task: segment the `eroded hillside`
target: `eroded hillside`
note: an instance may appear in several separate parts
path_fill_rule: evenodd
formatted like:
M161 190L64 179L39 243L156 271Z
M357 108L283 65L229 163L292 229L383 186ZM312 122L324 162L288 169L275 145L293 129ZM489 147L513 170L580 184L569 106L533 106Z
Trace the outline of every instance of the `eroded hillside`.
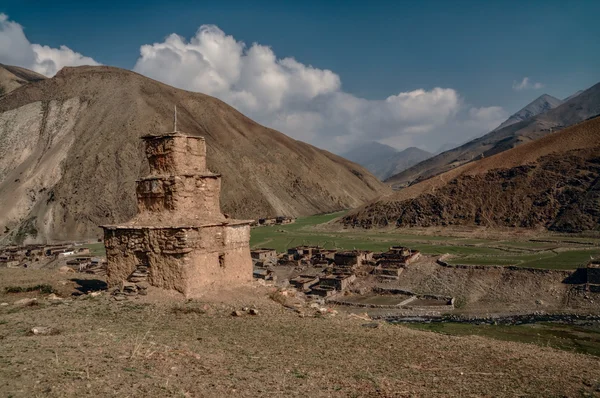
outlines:
M188 134L205 136L207 142L209 169L223 175L222 209L231 216L242 218L282 215L295 216L326 212L355 207L387 191L386 187L361 166L257 124L221 101L205 95L176 89L129 71L107 67L64 68L53 78L33 83L0 98L0 202L4 206L0 218L0 239L7 241L71 240L98 236L100 224L124 221L135 214L135 179L147 172L140 137L146 134L172 131L173 105L178 106L178 129Z
M597 118L512 150L470 164L415 185L353 211L343 218L343 224L360 227L413 226L478 225L496 227L546 228L559 231L572 232L600 229L600 119Z
M394 186L399 187L418 182L444 173L479 158L492 156L538 139L552 133L584 121L600 114L600 84L597 84L578 95L568 99L560 105L556 102L542 106L542 113L508 125L501 127L481 137L468 142L456 148L446 151L417 164L387 179L386 182ZM528 114L527 107L519 112L526 111L524 117ZM534 105L539 99L528 105ZM541 112L538 108L535 112Z

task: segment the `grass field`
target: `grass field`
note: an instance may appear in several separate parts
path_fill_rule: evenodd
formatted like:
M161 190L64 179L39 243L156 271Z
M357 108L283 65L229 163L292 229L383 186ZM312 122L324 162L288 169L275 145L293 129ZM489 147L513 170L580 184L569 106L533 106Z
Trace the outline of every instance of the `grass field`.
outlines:
M452 254L448 262L456 264L517 266L554 269L573 269L583 265L592 257L600 257L600 239L557 236L544 237L551 242L538 242L525 239L503 240L458 237L454 236L439 236L421 235L404 230L400 232L390 231L354 230L332 232L314 227L340 217L344 212L300 218L294 224L252 228L251 243L252 248L265 247L273 248L280 252L285 252L288 248L303 245L318 245L326 248L349 249L360 249L378 251L383 251L392 245L404 245L430 255Z
M87 247L90 248L90 254L94 256L104 256L106 253L105 248L103 243L99 242L100 243L92 243L83 245L83 247Z

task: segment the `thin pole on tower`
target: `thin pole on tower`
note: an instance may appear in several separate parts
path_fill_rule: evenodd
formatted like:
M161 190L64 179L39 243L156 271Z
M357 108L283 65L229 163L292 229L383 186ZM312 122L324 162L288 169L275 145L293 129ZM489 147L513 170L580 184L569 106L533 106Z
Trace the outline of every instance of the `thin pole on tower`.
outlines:
M175 104L174 109L174 132L177 132L177 108Z

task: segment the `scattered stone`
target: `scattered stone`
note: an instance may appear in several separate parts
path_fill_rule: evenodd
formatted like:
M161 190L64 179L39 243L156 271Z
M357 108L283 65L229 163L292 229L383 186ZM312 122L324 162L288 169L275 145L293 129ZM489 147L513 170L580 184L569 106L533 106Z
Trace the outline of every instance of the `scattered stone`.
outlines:
M30 330L30 333L34 335L54 335L59 334L59 331L51 327L40 326L36 327L35 327Z
M14 302L15 305L19 305L26 306L37 304L37 298L25 298Z
M123 292L136 292L137 290L136 284L131 282L123 281L121 284L121 289L119 289Z
M544 305L544 302L543 301L538 299L538 300L535 301L535 304L538 305Z
M7 306L10 304L6 302L2 302L4 303L0 303L0 306Z
M237 310L234 311L230 314L235 317L242 317L244 314L244 312Z
M89 296L93 297L97 297L101 295L103 293L99 291L94 291L96 292L91 292L90 291Z
M310 308L317 309L321 308L320 307L319 303L315 303L317 302L313 303L310 304Z
M145 290L149 288L150 286L149 282L143 281L141 282L136 283L136 287L140 290Z
M255 316L259 314L258 310L254 308L252 308L247 312L251 315L254 315Z
M148 294L148 291L146 289L142 289L140 290L139 290L137 294L140 295L144 295L144 296Z
M47 297L48 300L55 301L59 301L64 299L62 298L57 295L53 293L51 294Z
M243 306L242 311L247 312L249 311L249 307L244 307Z
M61 273L74 273L75 271L71 268L65 265L66 266L62 266L57 270Z
M123 295L119 294L117 295L115 295L114 298L115 301L123 301L127 300L127 297Z

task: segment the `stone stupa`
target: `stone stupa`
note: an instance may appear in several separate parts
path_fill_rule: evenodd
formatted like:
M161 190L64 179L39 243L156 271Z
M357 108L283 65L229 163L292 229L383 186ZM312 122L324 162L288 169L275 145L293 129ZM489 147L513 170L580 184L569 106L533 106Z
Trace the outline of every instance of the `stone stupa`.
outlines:
M187 297L199 296L212 288L230 287L251 281L253 268L249 249L250 221L229 219L222 214L220 208L221 176L208 171L206 167L206 145L203 137L185 135L177 131L175 126L175 132L161 135L148 135L143 137L151 174L138 180L136 190L138 215L125 224L103 226L107 260L107 281L110 286L115 286L124 281L145 281L152 286L179 291Z

